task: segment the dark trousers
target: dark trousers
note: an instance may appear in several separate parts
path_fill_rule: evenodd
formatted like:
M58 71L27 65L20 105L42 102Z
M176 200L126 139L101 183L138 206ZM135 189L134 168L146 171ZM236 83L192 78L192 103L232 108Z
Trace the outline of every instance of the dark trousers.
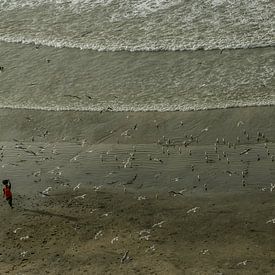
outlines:
M10 198L6 198L7 201L11 208L13 208L12 201L12 197L8 197Z

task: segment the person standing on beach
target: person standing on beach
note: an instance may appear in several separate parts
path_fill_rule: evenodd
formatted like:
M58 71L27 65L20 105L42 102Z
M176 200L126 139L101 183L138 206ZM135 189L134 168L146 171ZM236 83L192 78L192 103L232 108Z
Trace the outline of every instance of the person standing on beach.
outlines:
M8 180L3 180L2 182L4 186L3 191L3 198L7 198L6 199L12 209L13 207L12 202L12 198L11 185L10 181L7 179Z

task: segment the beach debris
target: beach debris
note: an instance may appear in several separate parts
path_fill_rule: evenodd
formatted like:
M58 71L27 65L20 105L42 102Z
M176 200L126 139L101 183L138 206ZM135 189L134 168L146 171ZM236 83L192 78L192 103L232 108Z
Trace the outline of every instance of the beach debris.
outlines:
M27 255L28 251L22 251L20 254L20 256L25 257Z
M97 240L98 238L103 236L102 230L98 231L95 235L94 239Z
M156 249L155 250L155 245L153 245L151 246L145 250L146 253L150 251L155 251Z
M21 230L23 228L15 228L17 229L13 230L13 233L16 234L18 230Z
M246 266L249 261L250 260L245 260L236 264L238 265L236 266L244 265L242 266Z
M27 236L20 237L20 240L23 241L28 240L30 238L27 234Z
M83 183L79 183L73 188L73 192L74 191L80 188L80 185Z
M267 223L271 223L275 224L275 218L269 220L265 223L269 224Z
M111 244L115 244L113 243L119 240L118 236L117 235L116 237L115 237L111 240Z
M248 154L249 151L253 149L251 148L249 148L245 150L240 153L240 155L247 154Z
M124 263L126 261L130 260L130 259L129 255L128 257L129 251L128 249L123 255L120 261L122 262L120 263Z
M199 208L200 210L200 207L196 207L189 209L187 212L187 214L192 213L196 213Z
M271 183L270 184L271 188L270 186L270 192L274 192L273 191L275 188L275 184Z
M153 225L152 224L152 228L156 227L160 227L160 229L165 221L163 220L164 221L160 221L160 222Z
M87 194L85 194L78 196L74 197L74 199L84 199Z
M136 199L139 200L139 201L142 200L148 199L144 196L140 196Z

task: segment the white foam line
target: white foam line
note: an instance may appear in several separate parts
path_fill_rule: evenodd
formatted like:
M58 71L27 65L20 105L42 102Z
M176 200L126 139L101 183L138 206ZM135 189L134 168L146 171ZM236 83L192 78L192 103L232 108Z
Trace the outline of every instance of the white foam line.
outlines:
M92 50L102 52L119 52L123 51L134 52L145 52L168 51L189 51L206 50L204 51L213 50L224 50L247 49L273 47L275 46L275 42L269 41L268 42L264 41L261 43L254 43L252 44L249 42L241 44L236 43L232 44L229 43L218 46L216 45L192 45L188 46L178 45L147 45L145 44L141 45L131 46L124 44L118 45L114 43L108 46L104 46L100 44L85 43L81 43L74 41L67 41L63 39L56 38L51 40L47 39L30 37L19 36L15 37L12 35L5 34L0 35L0 41L8 43L29 44L39 45L57 48L74 48L82 50Z
M218 106L204 106L198 105L190 106L168 105L170 106L160 105L154 105L150 106L140 105L132 106L124 105L120 105L116 107L108 106L112 107L112 112L164 112L187 111L198 111L205 110L226 109L233 108L250 107L273 106L275 106L275 101L267 102L263 101L263 102L251 103L227 104L221 104ZM52 111L71 111L90 112L94 112L103 111L108 109L103 106L94 106L84 107L86 106L81 107L57 106L37 106L29 105L31 106L25 105L8 105L0 104L0 109L18 109L29 110Z

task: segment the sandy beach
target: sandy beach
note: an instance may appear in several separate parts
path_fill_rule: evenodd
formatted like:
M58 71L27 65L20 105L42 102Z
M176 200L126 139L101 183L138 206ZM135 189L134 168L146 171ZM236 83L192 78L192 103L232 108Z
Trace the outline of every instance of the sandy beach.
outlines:
M215 274L274 274L275 266L274 224L275 213L274 206L275 144L275 107L251 107L189 112L81 112L67 111L61 112L14 109L0 109L1 179L9 178L13 184L14 210L10 210L5 200L1 201L1 222L0 273L19 274Z

